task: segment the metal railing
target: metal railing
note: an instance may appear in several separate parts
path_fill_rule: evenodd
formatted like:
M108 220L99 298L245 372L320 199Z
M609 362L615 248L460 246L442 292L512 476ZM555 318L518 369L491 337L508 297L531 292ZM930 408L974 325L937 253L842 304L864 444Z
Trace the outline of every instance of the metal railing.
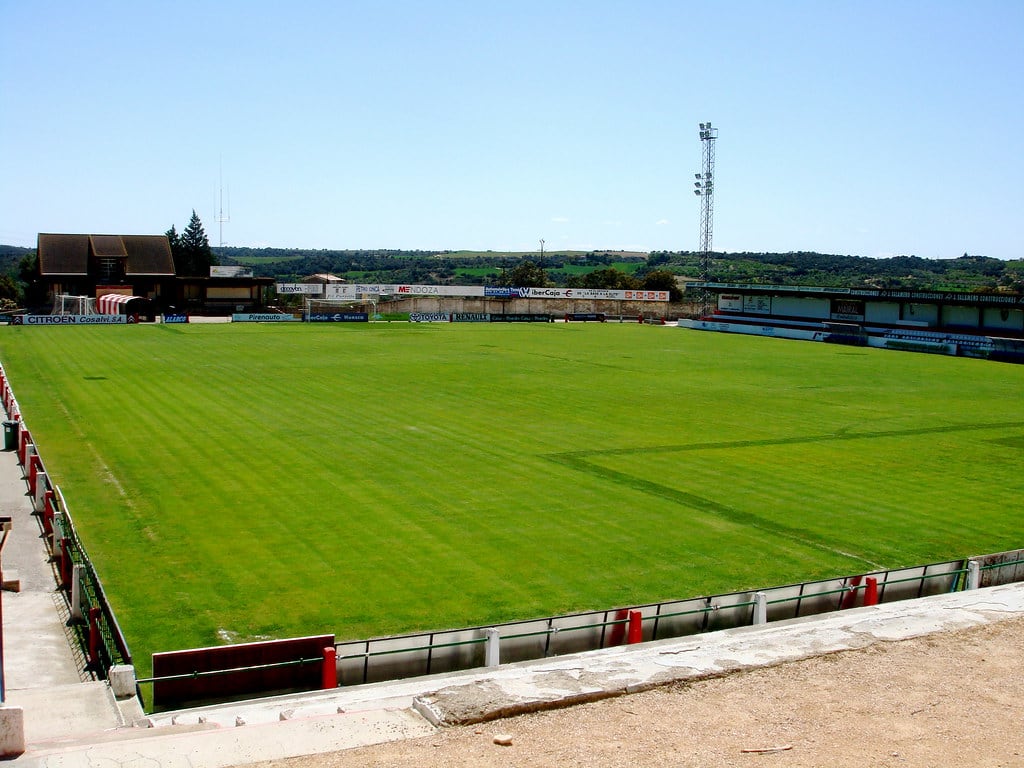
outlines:
M99 577L76 531L69 508L59 488L51 481L41 456L22 415L4 370L0 365L0 393L7 416L16 423L16 452L27 483L34 516L37 515L58 586L67 601L73 633L79 642L86 660L85 670L98 679L106 679L112 665L132 665L131 653L108 600Z
M487 646L497 634L500 639L500 663L534 660L617 645L626 641L625 630L632 614L639 614L639 640L647 641L684 636L753 624L759 595L763 595L767 622L825 613L862 602L868 579L875 581L878 602L891 602L960 590L965 584L966 560L958 560L900 569L881 571L834 579L591 612L577 613L518 622L336 643L339 685L352 685L487 666Z

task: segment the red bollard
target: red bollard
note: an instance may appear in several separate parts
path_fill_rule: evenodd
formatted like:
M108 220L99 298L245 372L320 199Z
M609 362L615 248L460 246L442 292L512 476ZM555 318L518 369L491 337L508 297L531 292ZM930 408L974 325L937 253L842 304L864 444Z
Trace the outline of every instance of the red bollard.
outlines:
M622 644L625 638L626 632L625 625L628 615L628 609L621 609L615 612L614 622L611 627L606 647L614 647Z
M840 609L848 609L853 607L857 598L858 588L864 576L859 575L851 578L848 590L843 596L840 605Z
M330 690L338 687L336 663L336 648L332 647L323 647L322 681L321 686L323 690Z
M25 468L27 449L28 444L32 442L30 432L22 427L19 433L19 446L18 451L19 463Z
M54 490L47 490L44 494L44 503L42 519L44 531L44 534L48 536L52 534L53 530L53 525L55 498Z
M864 599L864 606L873 606L878 604L878 583L876 578L872 577L868 577L866 580Z
M29 464L29 470L28 483L30 494L33 498L36 496L38 474L42 469L42 462L38 454L33 454L30 459Z
M627 644L636 644L642 642L642 615L640 611L630 611L628 619L628 629Z
M73 564L70 552L69 539L63 537L60 541L60 566L59 570L61 579L60 587L70 589L73 573Z

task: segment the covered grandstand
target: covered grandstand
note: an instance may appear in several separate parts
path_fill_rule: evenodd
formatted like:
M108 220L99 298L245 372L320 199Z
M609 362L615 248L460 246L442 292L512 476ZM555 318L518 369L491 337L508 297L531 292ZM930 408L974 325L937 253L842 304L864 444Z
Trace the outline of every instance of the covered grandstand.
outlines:
M688 288L707 291L715 296L712 314L692 321L680 321L680 327L752 334L968 356L1024 363L1024 296L1006 293L927 292L896 289L855 289L796 286L718 283L693 283Z

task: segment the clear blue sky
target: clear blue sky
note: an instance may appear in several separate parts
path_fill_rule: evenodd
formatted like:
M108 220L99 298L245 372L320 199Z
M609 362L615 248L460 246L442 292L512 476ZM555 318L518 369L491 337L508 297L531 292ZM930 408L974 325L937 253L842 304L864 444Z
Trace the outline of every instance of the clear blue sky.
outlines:
M697 123L709 120L718 128L714 248L731 251L815 251L866 256L956 257L966 252L1008 259L1024 257L1024 1L848 2L526 1L348 2L63 2L0 0L0 243L33 246L38 232L160 233L198 213L214 246L220 242L219 189L224 195L223 241L229 245L319 248L529 249L582 249L697 250L700 203L691 186L702 159Z

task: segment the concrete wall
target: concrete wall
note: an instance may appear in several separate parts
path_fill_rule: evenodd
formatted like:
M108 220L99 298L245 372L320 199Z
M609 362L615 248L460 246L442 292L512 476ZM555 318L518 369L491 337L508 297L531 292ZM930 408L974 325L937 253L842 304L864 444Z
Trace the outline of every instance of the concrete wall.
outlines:
M499 300L495 299L423 296L418 296L379 303L376 310L381 313L422 312L489 313L496 314L543 313L559 316L569 313L604 313L611 319L621 315L635 319L639 315L662 318L675 317L686 309L681 305L664 302L609 301L599 300L519 299Z
M1001 329L1017 331L1024 331L1024 311L1017 309L1003 309L996 307L989 307L984 309L983 316L983 327L987 329Z
M871 322L887 324L894 324L900 322L900 304L897 302L882 302L868 301L865 305L865 322Z
M908 303L904 305L902 320L921 322L925 322L932 325L938 325L938 305L915 303Z
M981 313L978 307L960 306L946 306L942 308L942 327L955 327L978 328L980 323L980 317Z
M815 298L780 296L774 296L772 302L772 314L781 317L801 317L824 320L829 318L831 309L830 300L826 298Z

